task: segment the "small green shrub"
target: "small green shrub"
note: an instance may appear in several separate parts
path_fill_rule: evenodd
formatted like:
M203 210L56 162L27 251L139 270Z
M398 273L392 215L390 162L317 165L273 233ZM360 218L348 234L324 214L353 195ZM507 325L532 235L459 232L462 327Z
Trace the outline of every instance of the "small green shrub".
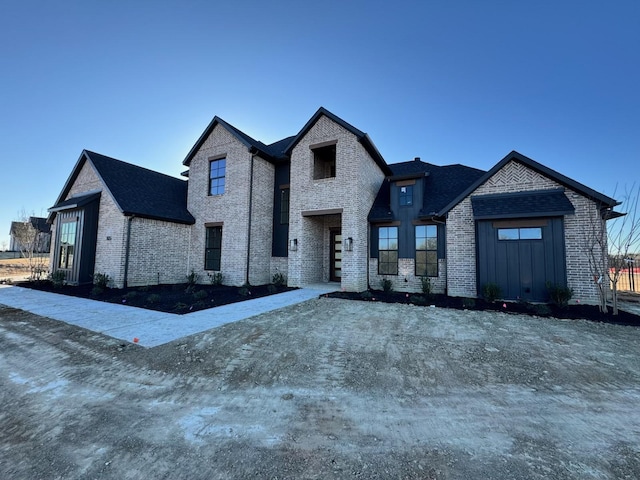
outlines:
M367 300L368 301L372 299L373 298L373 294L369 291L365 291L361 293L360 296L363 300Z
M192 269L190 273L186 276L186 282L188 286L192 286L197 284L199 279L199 274L198 274Z
M201 300L205 299L208 295L208 293L204 290L199 290L193 293L194 300Z
M50 274L49 278L54 288L60 288L64 285L66 277L66 273L63 271L59 271L59 270Z
M273 276L272 279L272 284L279 288L286 286L287 283L287 279L285 275L280 272L276 272Z
M219 286L223 284L223 275L221 272L217 272L213 273L208 272L207 275L209 279L210 284L215 286Z
M494 283L486 283L482 288L483 293L483 297L484 297L486 301L492 303L499 299L502 293L500 286Z
M411 295L409 298L410 302L416 305L426 305L428 300L425 296L421 295Z
M268 292L269 294L273 294L277 293L278 289L274 284L269 284L267 287Z
M421 277L421 285L422 291L425 295L430 296L431 294L432 288L430 279L428 276L425 276Z
M542 316L548 316L552 313L550 308L548 305L544 304L532 304L530 309L535 315Z
M476 305L476 303L475 299L471 298L463 298L462 301L462 307L466 309L474 309Z
M111 279L108 274L99 273L95 273L93 276L93 282L95 286L102 289L103 290L109 288L109 287L111 283Z
M560 307L566 307L571 299L573 295L573 290L569 287L556 284L552 284L551 282L547 282L546 286L548 291L551 303L552 303Z
M158 294L154 293L148 296L146 300L148 304L155 304L161 301L161 296Z
M244 286L240 288L238 292L240 296L247 296L251 294L251 293L248 287L246 286Z
M384 292L388 293L392 291L393 285L392 281L389 279L383 278L381 281L381 286Z

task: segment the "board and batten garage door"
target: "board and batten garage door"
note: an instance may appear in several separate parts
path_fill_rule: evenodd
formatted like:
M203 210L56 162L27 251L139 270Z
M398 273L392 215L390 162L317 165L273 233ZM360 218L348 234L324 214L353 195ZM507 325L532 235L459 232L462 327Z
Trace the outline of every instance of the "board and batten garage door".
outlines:
M547 282L559 285L566 285L565 251L563 217L554 218L511 220L483 220L477 222L478 293L482 294L483 286L488 283L497 284L501 289L501 295L503 299L533 301L548 301Z

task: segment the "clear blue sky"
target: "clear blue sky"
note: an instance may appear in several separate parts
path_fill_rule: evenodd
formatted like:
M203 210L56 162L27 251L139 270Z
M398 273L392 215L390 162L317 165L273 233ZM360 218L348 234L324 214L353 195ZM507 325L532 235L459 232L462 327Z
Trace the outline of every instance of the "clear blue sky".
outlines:
M640 3L636 0L608 1L376 1L157 1L0 1L0 157L0 249L7 240L10 223L22 209L45 217L84 148L176 176L183 170L181 161L215 114L266 144L296 133L321 105L369 134L389 164L419 157L434 164L461 163L487 170L513 149L608 195L639 180L640 158Z

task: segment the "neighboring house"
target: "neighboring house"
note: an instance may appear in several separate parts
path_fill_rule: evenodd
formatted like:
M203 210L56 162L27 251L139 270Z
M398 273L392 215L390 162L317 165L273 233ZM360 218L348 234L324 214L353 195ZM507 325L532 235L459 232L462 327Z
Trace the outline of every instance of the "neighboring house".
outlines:
M10 229L10 251L27 251L35 253L47 253L50 251L51 237L51 227L47 222L47 218L35 217L29 217L28 221L22 222L12 222Z
M583 251L585 230L608 216L618 203L514 151L487 172L461 165L437 166L416 160L388 165L366 134L321 107L296 135L266 146L215 116L183 161L187 182L84 150L50 214L56 243L51 258L52 271L63 270L71 283L90 282L93 272L108 274L116 286L183 282L192 271L204 282L220 271L226 284L268 284L275 273L286 274L290 287L332 281L348 292L379 287L381 278L392 279L394 290L420 291L422 278L429 278L433 291L456 296L477 297L486 283L498 283L507 299L546 300L546 282L571 287L584 302L597 302L597 293Z

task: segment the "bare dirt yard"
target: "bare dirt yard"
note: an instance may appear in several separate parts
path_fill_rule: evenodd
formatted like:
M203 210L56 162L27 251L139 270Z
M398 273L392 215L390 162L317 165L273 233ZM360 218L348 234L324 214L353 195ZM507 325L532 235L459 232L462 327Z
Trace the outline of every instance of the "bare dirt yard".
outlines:
M30 272L29 265L29 260L25 258L4 258L0 260L0 282L9 280L13 281L22 280L28 277Z
M121 479L148 478L194 479L237 478L301 479L351 478L456 479L640 479L640 328L575 320L560 320L488 311L468 311L322 298L235 323L151 349L144 348L0 305L0 478Z

